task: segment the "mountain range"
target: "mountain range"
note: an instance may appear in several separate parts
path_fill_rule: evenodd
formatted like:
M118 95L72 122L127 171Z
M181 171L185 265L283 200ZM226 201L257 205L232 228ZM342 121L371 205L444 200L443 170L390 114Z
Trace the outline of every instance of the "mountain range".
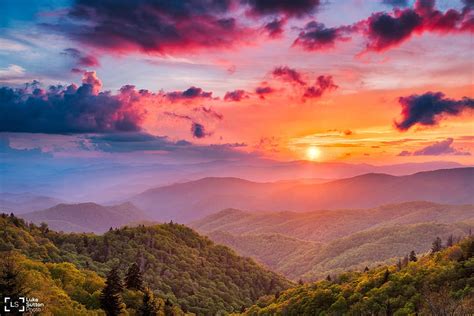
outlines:
M472 186L474 179L474 168L454 168L416 173L408 176L395 176L384 174L366 174L350 178L330 181L321 183L302 183L298 181L285 181L260 183L236 178L204 178L199 180L153 188L131 197L129 200L140 208L152 219L163 221L171 220L186 223L193 221L226 208L234 208L252 211L283 211L306 212L320 209L369 208L385 204L419 200L450 204L467 204L474 203L474 196Z
M350 269L362 269L366 266L373 266L383 263L392 263L406 254L407 249L423 254L429 250L432 240L439 236L445 239L450 235L459 237L468 235L474 228L474 205L453 206L426 202L406 202L406 203L387 205L369 209L319 211L299 213L293 212L282 212L254 213L232 209L228 209L191 223L192 227L205 234L217 243L227 245L242 255L249 256L270 268L294 280L301 278L308 280L321 278L330 273L337 273Z
M111 206L105 206L90 202L89 203L67 204L62 203L43 210L22 214L20 216L29 221L38 224L44 222L51 228L58 231L71 232L87 232L102 233L111 228L117 228L132 222L145 220L147 219L141 210L129 202Z

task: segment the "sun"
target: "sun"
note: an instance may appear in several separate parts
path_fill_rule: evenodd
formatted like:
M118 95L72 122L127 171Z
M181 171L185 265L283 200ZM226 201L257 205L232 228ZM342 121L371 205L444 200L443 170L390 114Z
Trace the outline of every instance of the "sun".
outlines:
M308 159L313 161L318 159L321 155L321 151L318 147L312 146L310 147L308 147L306 154Z

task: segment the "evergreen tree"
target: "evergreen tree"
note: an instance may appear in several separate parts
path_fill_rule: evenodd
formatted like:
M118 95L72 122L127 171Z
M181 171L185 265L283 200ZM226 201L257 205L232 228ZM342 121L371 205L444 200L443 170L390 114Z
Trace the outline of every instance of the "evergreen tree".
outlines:
M107 316L116 316L120 314L124 309L124 305L122 301L121 293L123 292L123 288L122 281L119 275L117 267L113 267L110 271L107 276L105 286L101 293L100 300L100 304L101 308L105 311Z
M442 250L442 241L439 237L435 237L437 238L433 241L432 246L432 253L434 253L438 252Z
M412 262L416 262L417 260L416 254L414 250L412 250L409 255L409 260Z
M22 279L18 265L12 255L6 254L2 259L0 263L0 294L2 297L2 303L3 301L3 295L8 296L14 298L28 294L25 288L24 283Z
M126 288L129 289L142 290L143 288L143 283L142 274L139 267L136 263L133 263L129 268L126 275L125 280Z
M146 316L154 316L158 315L159 310L159 306L158 306L153 294L149 288L145 288L143 291L144 295L143 297L143 301L142 305L139 310L139 315Z
M364 272L368 272L369 270L368 266L367 266L364 268Z
M169 300L171 299L167 298L165 304L165 316L173 316L174 312L173 314L173 303Z
M331 281L331 276L328 274L326 278L327 281Z
M384 273L383 280L382 279L382 284L386 283L389 279L390 273L388 269L386 269Z
M452 234L447 238L446 246L449 247L453 246L454 242L454 238Z

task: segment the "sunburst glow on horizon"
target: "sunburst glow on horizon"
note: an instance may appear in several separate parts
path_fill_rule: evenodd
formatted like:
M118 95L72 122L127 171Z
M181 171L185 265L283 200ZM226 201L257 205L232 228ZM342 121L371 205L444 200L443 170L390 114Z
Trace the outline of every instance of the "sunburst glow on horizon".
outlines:
M306 154L308 159L312 161L318 160L321 156L321 151L318 147L314 146L312 146L308 148Z

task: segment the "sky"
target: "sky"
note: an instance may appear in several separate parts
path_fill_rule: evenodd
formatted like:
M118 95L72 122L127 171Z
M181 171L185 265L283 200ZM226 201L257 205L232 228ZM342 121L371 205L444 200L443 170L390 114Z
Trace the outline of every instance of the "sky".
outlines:
M200 163L225 160L294 161L306 160L318 163L339 163L379 165L447 161L470 165L474 163L473 107L473 61L474 1L349 0L343 1L317 0L190 0L174 1L152 0L133 1L113 0L2 0L0 6L0 153L4 163L3 174L37 164L38 179L44 170L59 166L77 167L118 162L122 164L153 163Z

